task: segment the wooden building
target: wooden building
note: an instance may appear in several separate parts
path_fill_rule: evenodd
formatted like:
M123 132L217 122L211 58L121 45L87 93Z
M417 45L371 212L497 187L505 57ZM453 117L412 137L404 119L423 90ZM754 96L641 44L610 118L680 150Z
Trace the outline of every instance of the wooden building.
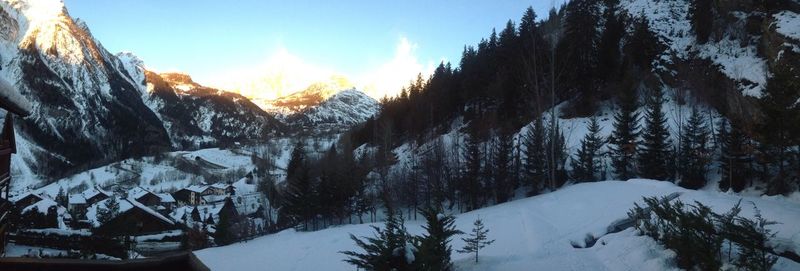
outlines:
M29 116L31 109L29 102L8 82L0 77L0 116L4 119L0 128L0 230L0 254L4 250L7 239L6 235L8 229L12 205L8 198L11 180L10 170L11 154L16 153L15 137L13 120L15 115L22 117Z
M103 208L109 199L97 203L89 208L87 215L93 226L93 233L100 235L111 236L133 236L156 233L171 230L177 229L175 222L164 216L152 209L134 200L128 199L116 199L119 204L119 212L107 221L99 221L98 212L98 208Z

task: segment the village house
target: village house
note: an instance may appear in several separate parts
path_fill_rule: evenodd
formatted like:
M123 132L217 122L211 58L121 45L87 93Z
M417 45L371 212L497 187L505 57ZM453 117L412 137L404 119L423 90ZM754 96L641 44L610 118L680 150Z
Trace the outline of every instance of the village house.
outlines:
M42 200L46 199L50 199L49 197L43 194L37 194L30 192L26 192L15 197L11 199L15 208L20 211L27 207L28 207Z
M61 228L66 228L66 222L70 220L71 218L66 208L57 204L53 199L46 198L26 207L20 211L20 226L29 229Z
M127 192L128 198L133 199L146 206L151 207L160 206L161 202L161 197L154 193L148 190L141 187L135 187Z
M227 195L233 194L234 189L232 185L217 183L219 184L207 185L193 185L179 190L172 194L172 195L179 205L200 205L223 201ZM206 199L213 201L207 203Z
M86 210L87 204L86 198L81 194L75 194L68 197L68 204L67 208L70 214L78 215L72 218L76 219L84 219Z
M112 199L107 199L96 203L88 208L86 215L92 226L92 231L98 235L117 236L134 236L162 232L177 229L175 222L133 199L115 198L119 205L119 210L106 221L101 221L99 214L100 208L106 208L107 202Z
M155 194L160 198L161 205L164 209L164 213L168 213L172 211L176 206L176 201L172 195L168 193L157 193L159 194Z
M100 201L104 200L108 198L113 194L109 192L104 190L97 186L94 187L84 192L83 193L83 197L85 198L87 206L88 205L92 205Z

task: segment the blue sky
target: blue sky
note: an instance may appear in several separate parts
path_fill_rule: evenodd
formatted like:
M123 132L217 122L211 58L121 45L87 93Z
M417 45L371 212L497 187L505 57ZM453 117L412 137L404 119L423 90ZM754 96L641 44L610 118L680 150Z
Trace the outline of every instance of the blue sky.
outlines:
M464 45L476 43L488 35L493 27L501 29L509 18L518 21L526 7L533 6L540 16L545 15L554 2L559 4L565 0L506 0L498 1L452 0L430 1L415 0L397 1L314 1L294 0L290 1L252 0L225 1L195 0L189 1L165 0L64 0L71 15L87 22L93 34L110 52L131 51L143 59L148 67L161 71L177 70L189 73L200 82L210 82L229 71L258 69L278 52L288 53L307 64L321 67L349 77L362 76L397 58L403 42L408 45L407 57L413 58L423 69L444 59L457 63Z

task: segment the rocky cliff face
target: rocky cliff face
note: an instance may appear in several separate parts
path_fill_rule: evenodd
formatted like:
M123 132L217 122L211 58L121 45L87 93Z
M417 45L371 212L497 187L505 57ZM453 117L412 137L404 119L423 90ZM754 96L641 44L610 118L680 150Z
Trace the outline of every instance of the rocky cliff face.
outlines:
M85 24L70 17L61 1L0 1L4 33L1 43L2 75L16 86L33 104L32 116L17 122L20 153L15 159L16 174L24 173L47 176L56 176L94 162L116 159L123 156L140 155L170 148L169 137L160 120L142 101L131 77L120 69L120 60L103 48L92 36Z

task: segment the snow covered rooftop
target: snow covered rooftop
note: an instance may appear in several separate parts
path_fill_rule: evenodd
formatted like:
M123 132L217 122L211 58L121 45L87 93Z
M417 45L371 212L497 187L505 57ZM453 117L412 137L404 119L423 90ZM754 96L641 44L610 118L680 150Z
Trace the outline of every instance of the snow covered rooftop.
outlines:
M207 203L212 203L225 201L224 200L229 196L225 195L205 195L207 196L202 196L203 200Z
M117 199L119 206L119 210L118 214L122 214L134 208L138 208L161 220L170 224L174 224L174 221L171 220L148 207L142 204L131 198L123 199L118 197ZM97 216L97 212L99 207L105 208L106 202L112 199L110 198L98 202L89 207L86 214L87 219L91 222L94 227L98 227L102 225L98 220Z
M44 195L36 194L34 193L29 191L15 196L10 199L11 202L15 202L15 203L27 197L32 196L36 197L40 199L44 199L49 198Z
M138 199L148 194L153 194L155 195L156 194L152 192L141 187L139 187L137 186L128 191L128 196L134 198L134 199Z
M23 209L21 213L24 214L31 211L37 211L43 214L47 214L49 208L54 206L58 206L58 202L57 204L54 200L48 199L42 199L36 203L27 207Z
M167 193L158 193L160 194L156 194L160 199L162 203L172 203L176 202L174 198L171 194Z
M70 195L68 201L68 202L70 205L77 204L86 204L86 198L81 194L76 194L74 195Z
M20 115L25 116L29 115L32 109L30 102L18 92L18 90L10 83L1 77L0 78L0 107L4 108L16 114Z
M185 188L184 189L194 192L199 193L201 193L205 191L209 188L209 186L193 185L192 185Z
M98 195L99 194L103 194L107 196L111 196L111 193L103 190L97 187L95 187L83 192L83 194L84 198L89 199L90 199Z

